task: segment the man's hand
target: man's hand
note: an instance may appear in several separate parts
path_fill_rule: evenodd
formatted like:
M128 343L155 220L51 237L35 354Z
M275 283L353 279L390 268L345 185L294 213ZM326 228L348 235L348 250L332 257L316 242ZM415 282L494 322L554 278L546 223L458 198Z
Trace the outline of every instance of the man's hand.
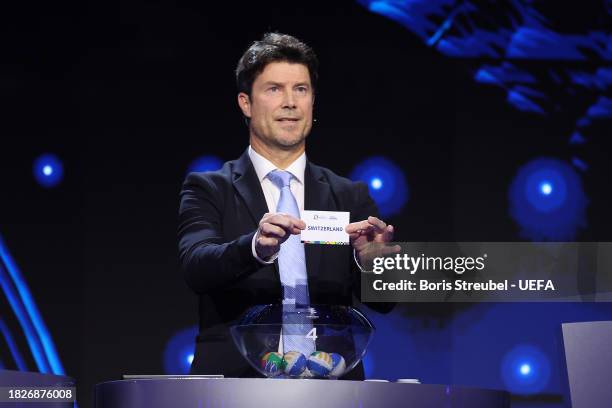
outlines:
M300 234L302 230L306 228L305 222L291 215L283 213L266 213L259 222L259 226L255 238L255 249L257 254L260 258L265 260L277 253L280 249L280 245L292 235Z
M373 258L399 252L401 249L400 245L389 246L385 244L393 240L394 228L392 225L388 225L384 222L376 217L371 216L366 220L360 221L349 224L345 229L349 236L352 245L361 264L368 268Z

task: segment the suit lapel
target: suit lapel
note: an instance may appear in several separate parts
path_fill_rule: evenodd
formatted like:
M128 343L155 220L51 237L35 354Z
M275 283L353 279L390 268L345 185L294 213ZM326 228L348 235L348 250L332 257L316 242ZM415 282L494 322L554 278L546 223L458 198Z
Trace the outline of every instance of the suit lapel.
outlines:
M239 159L237 160L233 170L233 182L236 190L242 198L249 213L256 227L263 216L268 210L264 195L262 190L261 185L254 168L248 155L248 151L245 151Z
M247 149L237 161L233 171L233 181L235 189L242 198L245 205L253 221L253 228L257 228L260 221L264 214L268 212L268 209L261 185L251 161ZM275 277L280 283L280 278L278 262L274 262Z
M330 187L323 174L318 167L307 162L305 173L305 180L304 193L305 197L304 210L334 210L332 197ZM309 287L313 289L321 264L321 258L323 251L323 245L309 244L305 244L305 252Z

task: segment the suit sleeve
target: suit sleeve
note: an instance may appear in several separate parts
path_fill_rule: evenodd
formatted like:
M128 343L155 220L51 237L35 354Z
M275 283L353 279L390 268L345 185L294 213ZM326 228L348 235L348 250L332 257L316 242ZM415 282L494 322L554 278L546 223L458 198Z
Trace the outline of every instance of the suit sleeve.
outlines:
M376 204L369 194L367 185L362 182L357 182L355 187L356 199L356 203L360 203L354 208L351 218L352 218L352 222L364 220L371 216L379 217L378 209ZM352 273L354 281L353 286L354 290L354 294L361 302L361 295L360 291L361 285L361 271L353 258L353 253L351 250L351 257ZM390 302L369 302L364 304L368 307L380 313L389 313L394 307L396 303Z
M224 201L223 193L218 185L211 181L210 175L191 173L187 178L183 185L180 197L178 239L179 243L179 257L188 285L197 293L205 293L224 288L247 276L263 266L252 257L251 242L256 231L240 236L233 240L225 242L222 226Z

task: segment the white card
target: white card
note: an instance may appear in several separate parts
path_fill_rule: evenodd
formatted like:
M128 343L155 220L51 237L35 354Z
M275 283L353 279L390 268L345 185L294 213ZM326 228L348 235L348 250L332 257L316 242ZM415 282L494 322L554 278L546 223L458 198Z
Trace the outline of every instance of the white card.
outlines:
M306 224L306 229L301 232L301 240L303 243L318 244L341 245L349 245L349 235L345 232L345 228L350 222L350 212L330 211L320 211L304 210L301 215L302 219Z

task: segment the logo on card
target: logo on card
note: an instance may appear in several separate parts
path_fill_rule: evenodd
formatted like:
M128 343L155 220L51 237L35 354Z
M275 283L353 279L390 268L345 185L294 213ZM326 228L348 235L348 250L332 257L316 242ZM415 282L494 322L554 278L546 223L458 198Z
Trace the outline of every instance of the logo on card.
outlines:
M332 215L328 217L324 215L321 215L315 214L313 217L314 220L318 220L320 219L327 220L325 219L333 220L337 220L338 218L336 216Z

